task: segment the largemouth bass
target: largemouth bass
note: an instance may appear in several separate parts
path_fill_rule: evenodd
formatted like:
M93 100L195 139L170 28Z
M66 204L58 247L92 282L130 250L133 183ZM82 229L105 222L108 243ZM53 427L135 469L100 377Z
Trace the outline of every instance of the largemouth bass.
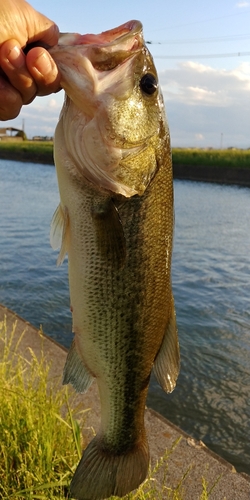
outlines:
M173 186L170 141L163 100L154 63L144 41L141 22L132 21L98 35L65 34L50 52L60 69L62 76L61 84L67 94L56 130L54 152L60 196L60 204L53 217L51 229L51 243L53 248L60 248L58 260L59 265L67 252L74 340L69 352L64 371L64 384L71 383L77 392L85 392L95 377L98 385L101 405L101 423L99 432L85 450L71 483L71 495L80 500L98 500L114 495L123 496L140 485L147 475L149 460L149 453L144 424L145 404L152 367L163 389L169 393L174 389L179 370L179 351L174 304L171 287L171 261L173 230Z

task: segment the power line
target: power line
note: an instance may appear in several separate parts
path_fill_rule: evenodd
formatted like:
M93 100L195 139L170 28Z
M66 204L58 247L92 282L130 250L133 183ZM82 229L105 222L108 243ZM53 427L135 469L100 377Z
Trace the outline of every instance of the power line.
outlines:
M171 40L159 41L149 40L145 42L148 44L156 45L175 44L181 44L194 43L196 44L201 43L222 42L226 41L243 40L248 39L250 38L250 34L242 34L240 35L231 35L219 37L198 38L192 39L177 39Z
M225 16L221 16L212 18L203 19L191 22L192 23L187 23L176 25L168 26L164 28L160 28L152 30L147 30L151 32L156 31L160 31L179 28L180 27L190 26L195 24L199 24L208 22L213 21L224 19L241 15L245 15L249 13L250 11L249 9L245 9L241 12L235 12L234 14L230 14Z
M250 52L240 52L236 53L216 54L209 54L189 55L179 55L175 56L161 55L154 55L154 59L194 59L217 58L237 57L249 56Z

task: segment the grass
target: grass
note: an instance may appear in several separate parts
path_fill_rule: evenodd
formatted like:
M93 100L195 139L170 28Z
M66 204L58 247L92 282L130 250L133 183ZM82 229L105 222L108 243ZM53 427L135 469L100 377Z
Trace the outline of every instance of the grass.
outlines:
M3 151L11 152L12 151L17 152L22 151L20 152L41 153L43 154L52 153L53 149L53 141L15 141L10 140L4 141L0 141L0 150Z
M66 388L54 390L48 379L49 367L43 355L39 361L31 350L29 362L18 354L18 344L13 351L14 326L11 336L7 339L5 321L1 325L0 338L0 350L1 354L0 365L0 499L36 499L40 498L55 499L65 498L68 490L71 478L81 454L80 429L79 424L70 408L68 392Z
M69 497L69 487L71 479L81 456L81 450L84 444L81 437L80 426L84 425L84 411L80 412L78 407L72 410L73 406L68 394L67 388L55 387L49 379L49 366L43 353L39 360L30 349L30 360L26 359L20 355L18 347L22 337L21 335L16 345L14 341L15 333L15 323L10 335L7 336L6 320L0 323L0 480L0 499L28 500L39 499L62 500ZM185 500L183 492L183 481L188 474L189 470L181 478L176 488L172 489L166 485L166 477L169 457L177 443L171 449L166 451L165 455L159 459L154 469L150 471L149 478L139 487L137 491L126 496L126 500ZM206 482L202 477L200 486L202 493L199 500L207 500L214 486L208 491ZM156 477L160 471L161 477L160 481Z
M1 158L19 161L27 161L39 163L49 164L53 164L53 141L14 141L8 140L10 141L0 141L0 158Z
M243 168L250 168L250 150L209 150L178 148L174 148L172 152L173 156L173 164L187 165L208 166L222 167Z
M250 150L241 150L237 149L227 150L208 150L184 148L173 148L173 163L183 165L199 165L222 167L245 168L250 168ZM53 164L53 141L0 141L0 158L12 159L22 161L33 161L43 163Z

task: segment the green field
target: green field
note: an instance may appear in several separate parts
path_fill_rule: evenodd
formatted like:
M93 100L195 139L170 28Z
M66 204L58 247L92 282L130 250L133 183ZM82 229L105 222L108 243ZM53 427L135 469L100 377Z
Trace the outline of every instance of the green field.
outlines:
M0 141L0 149L1 151L12 152L23 152L39 154L45 154L45 155L49 153L51 154L53 150L53 142L51 141L16 141L12 140L14 141Z
M173 153L173 164L185 165L208 166L224 167L245 168L250 168L250 150L231 149L233 150L203 150L199 149L177 148L173 148L172 155Z
M185 148L173 148L173 165L180 165L213 166L219 167L250 168L250 150L241 150L237 149L227 150L208 150ZM53 164L53 142L29 141L0 141L0 158L11 159L22 161L30 161Z
M39 163L49 164L53 164L53 142L51 141L41 142L43 141L0 141L0 158L13 160L20 161L27 161Z

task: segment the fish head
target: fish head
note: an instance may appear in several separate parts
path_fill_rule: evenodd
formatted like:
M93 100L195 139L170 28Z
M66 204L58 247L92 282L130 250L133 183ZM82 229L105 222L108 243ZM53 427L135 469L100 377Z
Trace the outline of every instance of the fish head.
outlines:
M129 197L136 194L142 195L153 177L162 160L162 154L167 141L169 150L169 135L166 123L164 104L153 59L144 42L142 27L140 21L130 21L114 29L106 31L98 35L62 34L59 44L49 50L61 72L61 85L66 93L66 98L60 119L63 123L66 148L73 160L77 172L99 188Z

